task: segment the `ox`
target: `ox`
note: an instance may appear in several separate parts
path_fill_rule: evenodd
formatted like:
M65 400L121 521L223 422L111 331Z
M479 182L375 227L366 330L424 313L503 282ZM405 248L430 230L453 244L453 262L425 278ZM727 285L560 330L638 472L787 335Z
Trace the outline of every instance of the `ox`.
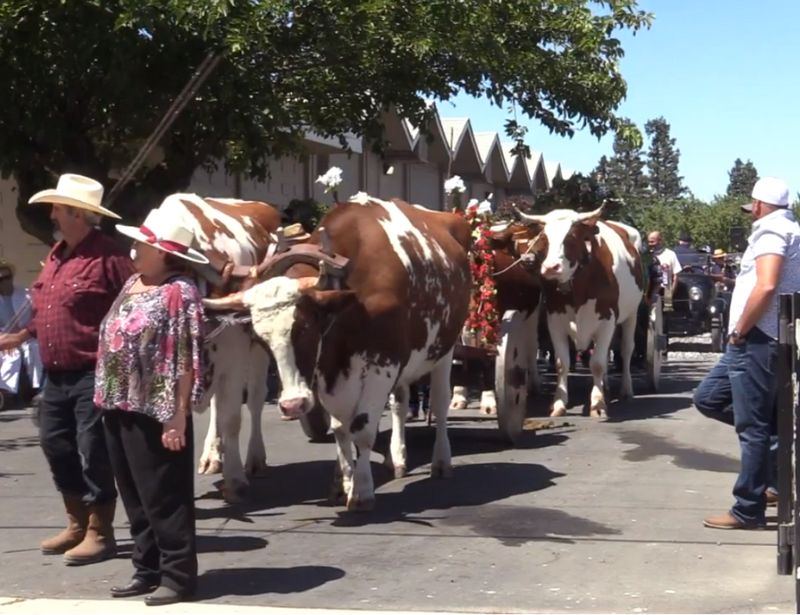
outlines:
M266 396L266 377L269 366L269 356L265 347L253 336L249 327L238 325L226 327L206 345L208 393L196 410L201 411L210 403L211 411L208 430L198 468L199 473L218 473L222 468L224 483L223 492L227 501L241 499L247 485L246 475L258 475L266 469L266 457L261 426L261 415ZM266 203L220 198L202 198L195 194L172 194L163 201L160 208L193 230L200 249L210 260L211 267L199 273L212 279L228 263L250 266L261 262L276 239L274 234L280 224L280 212ZM246 389L251 428L246 459L243 467L239 445L242 397ZM203 294L218 292L218 288Z
M620 223L600 220L602 206L593 212L581 213L570 210L555 210L545 215L520 214L535 235L530 248L541 260L541 273L549 329L556 358L557 390L551 409L551 417L565 414L567 401L567 376L570 366L569 336L573 339L578 350L586 350L593 341L594 349L590 363L593 380L589 409L591 416L606 416L605 390L608 354L617 326L621 325L621 354L623 367L621 398L633 396L630 362L633 351L637 314L643 291L642 265L639 255L641 239L637 230Z
M520 313L522 318L518 327L514 329L512 335L522 335L527 342L525 349L527 353L526 359L529 377L528 386L531 391L540 390L541 382L538 370L539 324L541 305L541 287L538 271L533 269L533 263L524 258L531 234L525 226L517 223L492 226L491 246L493 250L498 313L500 317L508 310L514 310ZM494 414L498 411L495 390L487 388L481 392L480 410L487 414ZM467 387L459 385L454 387L451 409L464 409L467 405ZM483 372L484 386L493 380L494 374Z
M393 405L390 453L397 473L402 475L407 462L404 440L408 386L425 374L431 374L431 406L437 421L431 469L432 476L450 476L452 469L446 421L449 401L450 372L453 349L466 317L471 287L467 255L470 238L469 224L457 215L430 211L398 200L383 201L361 193L327 213L308 243L320 245L329 237L331 251L350 260L343 288L331 289L325 272L307 263L294 263L279 276L272 277L246 291L205 303L212 309L250 309L254 330L273 351L283 386L278 406L285 415L296 416L309 412L317 401L329 412L337 446L338 468L348 510L373 508L375 491L369 462L382 412L393 389L400 401Z

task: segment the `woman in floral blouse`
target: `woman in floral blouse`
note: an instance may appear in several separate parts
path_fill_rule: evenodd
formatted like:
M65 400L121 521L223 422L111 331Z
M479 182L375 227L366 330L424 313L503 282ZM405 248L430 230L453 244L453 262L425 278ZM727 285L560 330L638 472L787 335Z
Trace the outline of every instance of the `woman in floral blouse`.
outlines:
M137 240L131 253L137 272L128 280L101 325L94 402L106 411L104 416L107 444L117 484L130 522L134 546L132 557L135 573L129 584L111 588L112 597L123 597L147 594L144 601L150 605L172 604L190 597L196 590L197 566L195 527L191 407L202 395L202 303L192 279L184 274L186 261L209 262L190 247L194 234L155 209L139 227L117 225L118 231Z

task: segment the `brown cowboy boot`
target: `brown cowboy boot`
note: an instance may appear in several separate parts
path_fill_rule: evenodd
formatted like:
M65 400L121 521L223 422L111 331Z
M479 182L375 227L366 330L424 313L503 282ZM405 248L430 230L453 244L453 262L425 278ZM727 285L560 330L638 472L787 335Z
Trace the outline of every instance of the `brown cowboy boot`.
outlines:
M92 564L111 558L116 554L116 545L114 536L113 523L116 501L112 500L100 505L93 505L89 507L89 519L85 537L81 543L64 554L64 563L69 566Z
M84 538L88 522L89 511L79 496L63 495L63 499L68 521L67 527L58 534L41 542L40 547L42 553L46 555L62 554L81 543Z

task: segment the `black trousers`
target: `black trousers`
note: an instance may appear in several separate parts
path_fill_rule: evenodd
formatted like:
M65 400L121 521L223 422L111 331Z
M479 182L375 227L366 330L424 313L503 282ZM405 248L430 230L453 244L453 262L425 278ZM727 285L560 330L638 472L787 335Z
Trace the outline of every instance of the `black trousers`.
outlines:
M57 489L63 494L81 497L88 504L102 504L117 498L113 474L106 446L102 422L102 412L93 404L94 386L94 368L86 370L66 371L48 371L47 379L43 389L39 411L39 427L40 443L51 470Z
M122 500L129 519L131 535L134 541L132 560L135 570L134 576L150 583L159 583L179 592L192 594L196 589L197 561L195 530L193 446L192 418L187 419L186 448L176 452L165 449L161 442L163 427L158 421L140 413L130 411L110 410L105 412L104 421L109 453Z

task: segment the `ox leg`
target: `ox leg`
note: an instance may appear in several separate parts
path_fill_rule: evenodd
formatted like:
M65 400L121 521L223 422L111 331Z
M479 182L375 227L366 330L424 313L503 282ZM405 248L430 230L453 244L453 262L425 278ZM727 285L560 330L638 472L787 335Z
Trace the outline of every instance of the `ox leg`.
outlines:
M549 317L548 320L551 340L555 356L555 366L557 378L556 392L551 408L550 416L562 416L566 414L566 410L568 399L568 375L570 368L570 357L569 338L567 332L568 323L554 322L558 319Z
M537 305L536 309L533 312L525 321L523 325L523 333L528 341L528 353L527 357L529 378L528 385L529 392L537 392L542 390L542 382L538 367L539 341L539 325L541 305Z
M208 428L204 442L203 449L198 466L198 474L219 474L222 470L222 445L218 430L218 422L217 395L212 395L210 402L210 412Z
M607 371L608 355L615 328L614 326L600 327L595 340L594 350L590 362L590 366L593 378L593 385L590 400L590 416L597 417L607 417L607 407L605 397L605 382Z
M363 405L359 404L359 408L356 412L350 425L350 430L356 454L353 474L352 487L348 493L347 506L348 511L369 511L373 509L375 504L374 484L370 462L371 452L374 446L378 423L380 418L380 413L369 414L361 409Z
M230 503L241 501L245 498L248 485L242 462L239 441L241 421L242 394L244 387L244 378L239 374L228 373L221 377L216 396L219 410L219 422L225 454L225 462L223 466L223 494L226 501Z
M466 409L468 403L467 394L467 387L462 385L457 385L453 387L452 397L450 403L450 408L456 410L461 410Z
M436 364L430 375L430 407L435 416L436 424L436 432L431 467L431 476L438 478L448 478L452 476L451 450L447 430L447 418L449 406L450 380L450 371L453 349Z
M252 343L249 359L247 391L247 404L251 419L251 426L245 465L246 476L263 476L267 470L266 455L261 421L263 409L267 394L267 375L270 363L269 354L260 344Z
M621 349L622 357L622 382L620 396L621 399L628 399L633 397L633 386L631 374L631 361L634 350L637 321L635 312L634 315L630 317L621 325L622 329Z
M334 475L329 498L331 505L346 504L348 494L352 491L353 469L352 442L348 428L336 417L331 416L331 428L335 437L337 456L337 461L334 467Z
M409 411L409 387L404 384L395 388L393 399L390 404L392 421L392 428L390 444L390 454L386 460L387 465L393 469L395 478L403 478L407 472L407 452L405 440L405 429L406 421Z

